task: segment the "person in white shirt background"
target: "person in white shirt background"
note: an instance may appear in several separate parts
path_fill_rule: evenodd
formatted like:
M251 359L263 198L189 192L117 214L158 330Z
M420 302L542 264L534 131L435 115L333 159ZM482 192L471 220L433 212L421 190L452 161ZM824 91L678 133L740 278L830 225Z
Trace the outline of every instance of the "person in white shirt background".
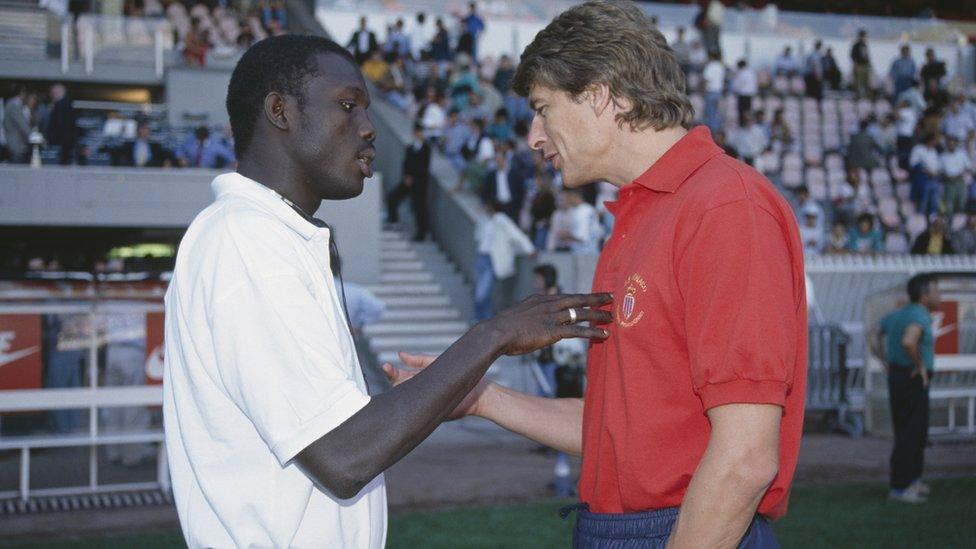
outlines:
M551 250L562 251L569 251L575 253L598 253L602 229L596 210L593 206L585 201L579 189L563 188L560 193L559 200L559 209L554 213L547 248Z
M740 124L742 123L744 113L751 113L753 98L757 95L759 90L758 83L758 76L755 70L749 66L745 59L741 59L737 64L737 68L730 85L732 93L737 97L737 108Z
M385 544L387 511L383 472L423 441L443 421L466 412L465 401L493 361L504 354L526 354L566 337L606 338L606 330L577 322L609 323L610 315L594 308L611 302L610 295L533 297L472 328L424 370L414 375L384 365L395 388L370 397L329 264L336 247L327 223L312 217L324 200L350 199L362 193L366 178L371 177L376 132L368 116L369 92L350 52L328 39L288 34L261 40L244 54L233 71L226 100L238 159L238 171L219 175L212 184L217 199L194 219L181 242L166 299L164 402L165 440L175 501L186 543L191 547L333 547L381 549Z
M946 150L940 154L940 161L943 177L945 205L945 211L951 228L954 215L963 211L966 205L968 184L973 170L973 166L968 154L959 144L959 139L947 135L946 142Z
M720 104L725 86L726 68L721 62L719 53L711 53L703 71L705 112L704 116L705 122L713 134L722 129L722 117Z
M940 194L939 176L941 172L941 164L938 152L936 148L938 136L934 134L930 134L923 137L918 144L912 148L909 160L912 178L911 199L915 202L917 211L928 217L932 214L938 212L940 199Z
M911 153L914 142L915 131L918 123L918 112L905 100L897 102L896 115L896 132L897 134L896 145L899 166L904 170L908 171L911 167L910 160Z
M533 255L536 251L532 242L504 210L504 205L499 202L497 198L489 196L483 200L486 215L478 223L475 233L478 254L475 266L475 286L474 293L475 319L479 321L491 318L494 314L492 295L496 282L511 277L516 273L515 265L516 255Z
M823 252L826 244L826 236L824 227L819 221L819 214L816 208L808 204L801 212L802 216L799 230L804 250L804 255L809 256L818 255Z
M741 124L733 136L732 143L739 153L743 161L751 165L755 165L755 160L769 147L769 140L766 132L762 127L755 123L752 112L747 112L741 113Z

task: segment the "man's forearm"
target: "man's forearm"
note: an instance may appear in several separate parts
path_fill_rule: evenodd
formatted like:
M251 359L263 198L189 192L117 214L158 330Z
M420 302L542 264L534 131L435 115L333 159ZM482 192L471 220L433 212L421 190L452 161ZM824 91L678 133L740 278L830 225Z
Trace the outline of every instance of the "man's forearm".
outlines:
M499 338L482 324L466 334L414 378L385 393L373 397L365 407L300 453L295 459L309 476L320 481L326 480L326 488L342 499L352 497L371 480L395 463L427 437L451 412L480 379L501 353Z
M557 450L575 455L582 455L582 434L583 400L576 398L562 398L556 399L536 397L492 383L486 391L476 414L490 420L504 428Z

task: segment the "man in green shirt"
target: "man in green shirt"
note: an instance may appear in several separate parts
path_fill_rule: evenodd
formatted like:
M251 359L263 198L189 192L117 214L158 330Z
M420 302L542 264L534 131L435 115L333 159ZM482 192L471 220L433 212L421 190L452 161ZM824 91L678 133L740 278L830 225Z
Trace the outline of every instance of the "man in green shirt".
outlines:
M928 387L934 368L934 339L931 312L937 308L940 298L936 279L928 275L918 275L910 279L906 288L911 302L884 317L872 338L873 351L881 360L888 374L889 397L895 442L891 458L890 499L911 503L924 503L929 492L928 486L921 480L929 420L929 398Z

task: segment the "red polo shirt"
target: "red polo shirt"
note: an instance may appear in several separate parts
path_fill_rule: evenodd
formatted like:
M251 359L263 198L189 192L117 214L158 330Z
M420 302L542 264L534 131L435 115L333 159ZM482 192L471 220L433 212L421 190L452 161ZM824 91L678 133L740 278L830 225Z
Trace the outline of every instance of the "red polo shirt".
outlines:
M807 313L801 239L792 210L774 186L754 169L723 154L704 126L691 130L635 181L621 189L618 202L607 204L616 217L614 232L600 256L592 291L614 293L615 318L608 340L592 344L589 355L583 426L583 459L580 486L581 500L597 513L625 513L679 506L710 437L707 409L731 403L758 403L782 406L779 472L759 506L759 513L775 519L784 515L798 454L803 420L807 354Z

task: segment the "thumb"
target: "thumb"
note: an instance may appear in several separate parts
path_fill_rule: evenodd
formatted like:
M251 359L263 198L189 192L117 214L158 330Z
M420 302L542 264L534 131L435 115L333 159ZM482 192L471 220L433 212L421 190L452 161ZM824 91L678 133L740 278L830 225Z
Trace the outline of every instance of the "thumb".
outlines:
M391 381L395 381L395 368L389 363L385 363L382 365L382 369L387 378Z
M403 363L412 368L423 368L430 364L434 359L434 357L409 353L401 351L398 352L398 356Z

